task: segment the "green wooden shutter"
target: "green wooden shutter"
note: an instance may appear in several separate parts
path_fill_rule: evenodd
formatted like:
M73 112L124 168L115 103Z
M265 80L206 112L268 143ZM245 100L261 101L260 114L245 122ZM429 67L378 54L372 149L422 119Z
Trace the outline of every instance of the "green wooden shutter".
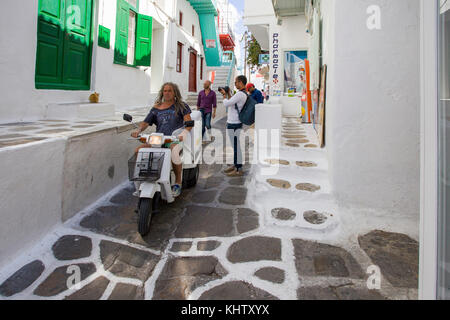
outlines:
M66 0L66 26L64 48L63 83L72 85L76 88L82 88L89 89L90 80L91 40L91 22L92 0Z
M128 41L129 12L129 4L124 0L117 0L116 30L115 48L114 61L118 63L125 64L127 63Z
M101 25L99 25L98 32L98 46L101 47L108 49L110 49L110 29L107 28Z
M136 47L136 65L141 66L151 66L151 56L152 34L152 17L146 16L147 15L138 14L137 24Z
M38 25L37 42L36 65L35 80L36 88L41 88L46 87L46 84L62 83L62 76L64 32L64 0L39 0L38 11Z

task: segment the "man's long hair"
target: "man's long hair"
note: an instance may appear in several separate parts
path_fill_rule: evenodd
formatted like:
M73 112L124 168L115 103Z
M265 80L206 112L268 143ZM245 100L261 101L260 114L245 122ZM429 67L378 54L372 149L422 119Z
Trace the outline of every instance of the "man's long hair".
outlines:
M182 98L181 93L177 84L170 82L168 82L162 85L155 102L155 106L160 106L164 101L164 88L167 86L171 86L175 94L174 101L175 99L174 104L176 112L177 113L183 114L183 112L186 108L186 105Z

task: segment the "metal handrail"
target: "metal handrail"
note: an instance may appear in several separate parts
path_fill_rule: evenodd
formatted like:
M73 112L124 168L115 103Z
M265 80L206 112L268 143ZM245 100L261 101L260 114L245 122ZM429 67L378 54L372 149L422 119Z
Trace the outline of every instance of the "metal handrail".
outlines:
M235 55L233 51L225 51L224 54L226 53L230 53L232 56L232 60L231 60L229 72L227 78L227 83L230 88L231 88L231 86L230 84L233 71L234 67L236 63L236 59Z

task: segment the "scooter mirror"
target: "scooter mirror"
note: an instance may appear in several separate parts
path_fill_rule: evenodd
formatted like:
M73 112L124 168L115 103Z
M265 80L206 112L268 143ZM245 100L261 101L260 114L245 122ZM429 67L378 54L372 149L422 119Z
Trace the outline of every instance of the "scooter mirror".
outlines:
M128 114L124 114L123 116L123 120L127 121L128 122L132 122L133 117L132 116Z
M186 128L191 128L195 126L195 121L191 120L192 121L186 121L184 124Z

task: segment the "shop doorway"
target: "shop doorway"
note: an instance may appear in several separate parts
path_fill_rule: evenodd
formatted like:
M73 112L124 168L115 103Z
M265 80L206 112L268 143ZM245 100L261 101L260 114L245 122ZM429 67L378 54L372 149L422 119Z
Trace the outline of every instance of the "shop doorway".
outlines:
M189 92L197 92L197 51L191 48L189 52L190 52L189 67Z

